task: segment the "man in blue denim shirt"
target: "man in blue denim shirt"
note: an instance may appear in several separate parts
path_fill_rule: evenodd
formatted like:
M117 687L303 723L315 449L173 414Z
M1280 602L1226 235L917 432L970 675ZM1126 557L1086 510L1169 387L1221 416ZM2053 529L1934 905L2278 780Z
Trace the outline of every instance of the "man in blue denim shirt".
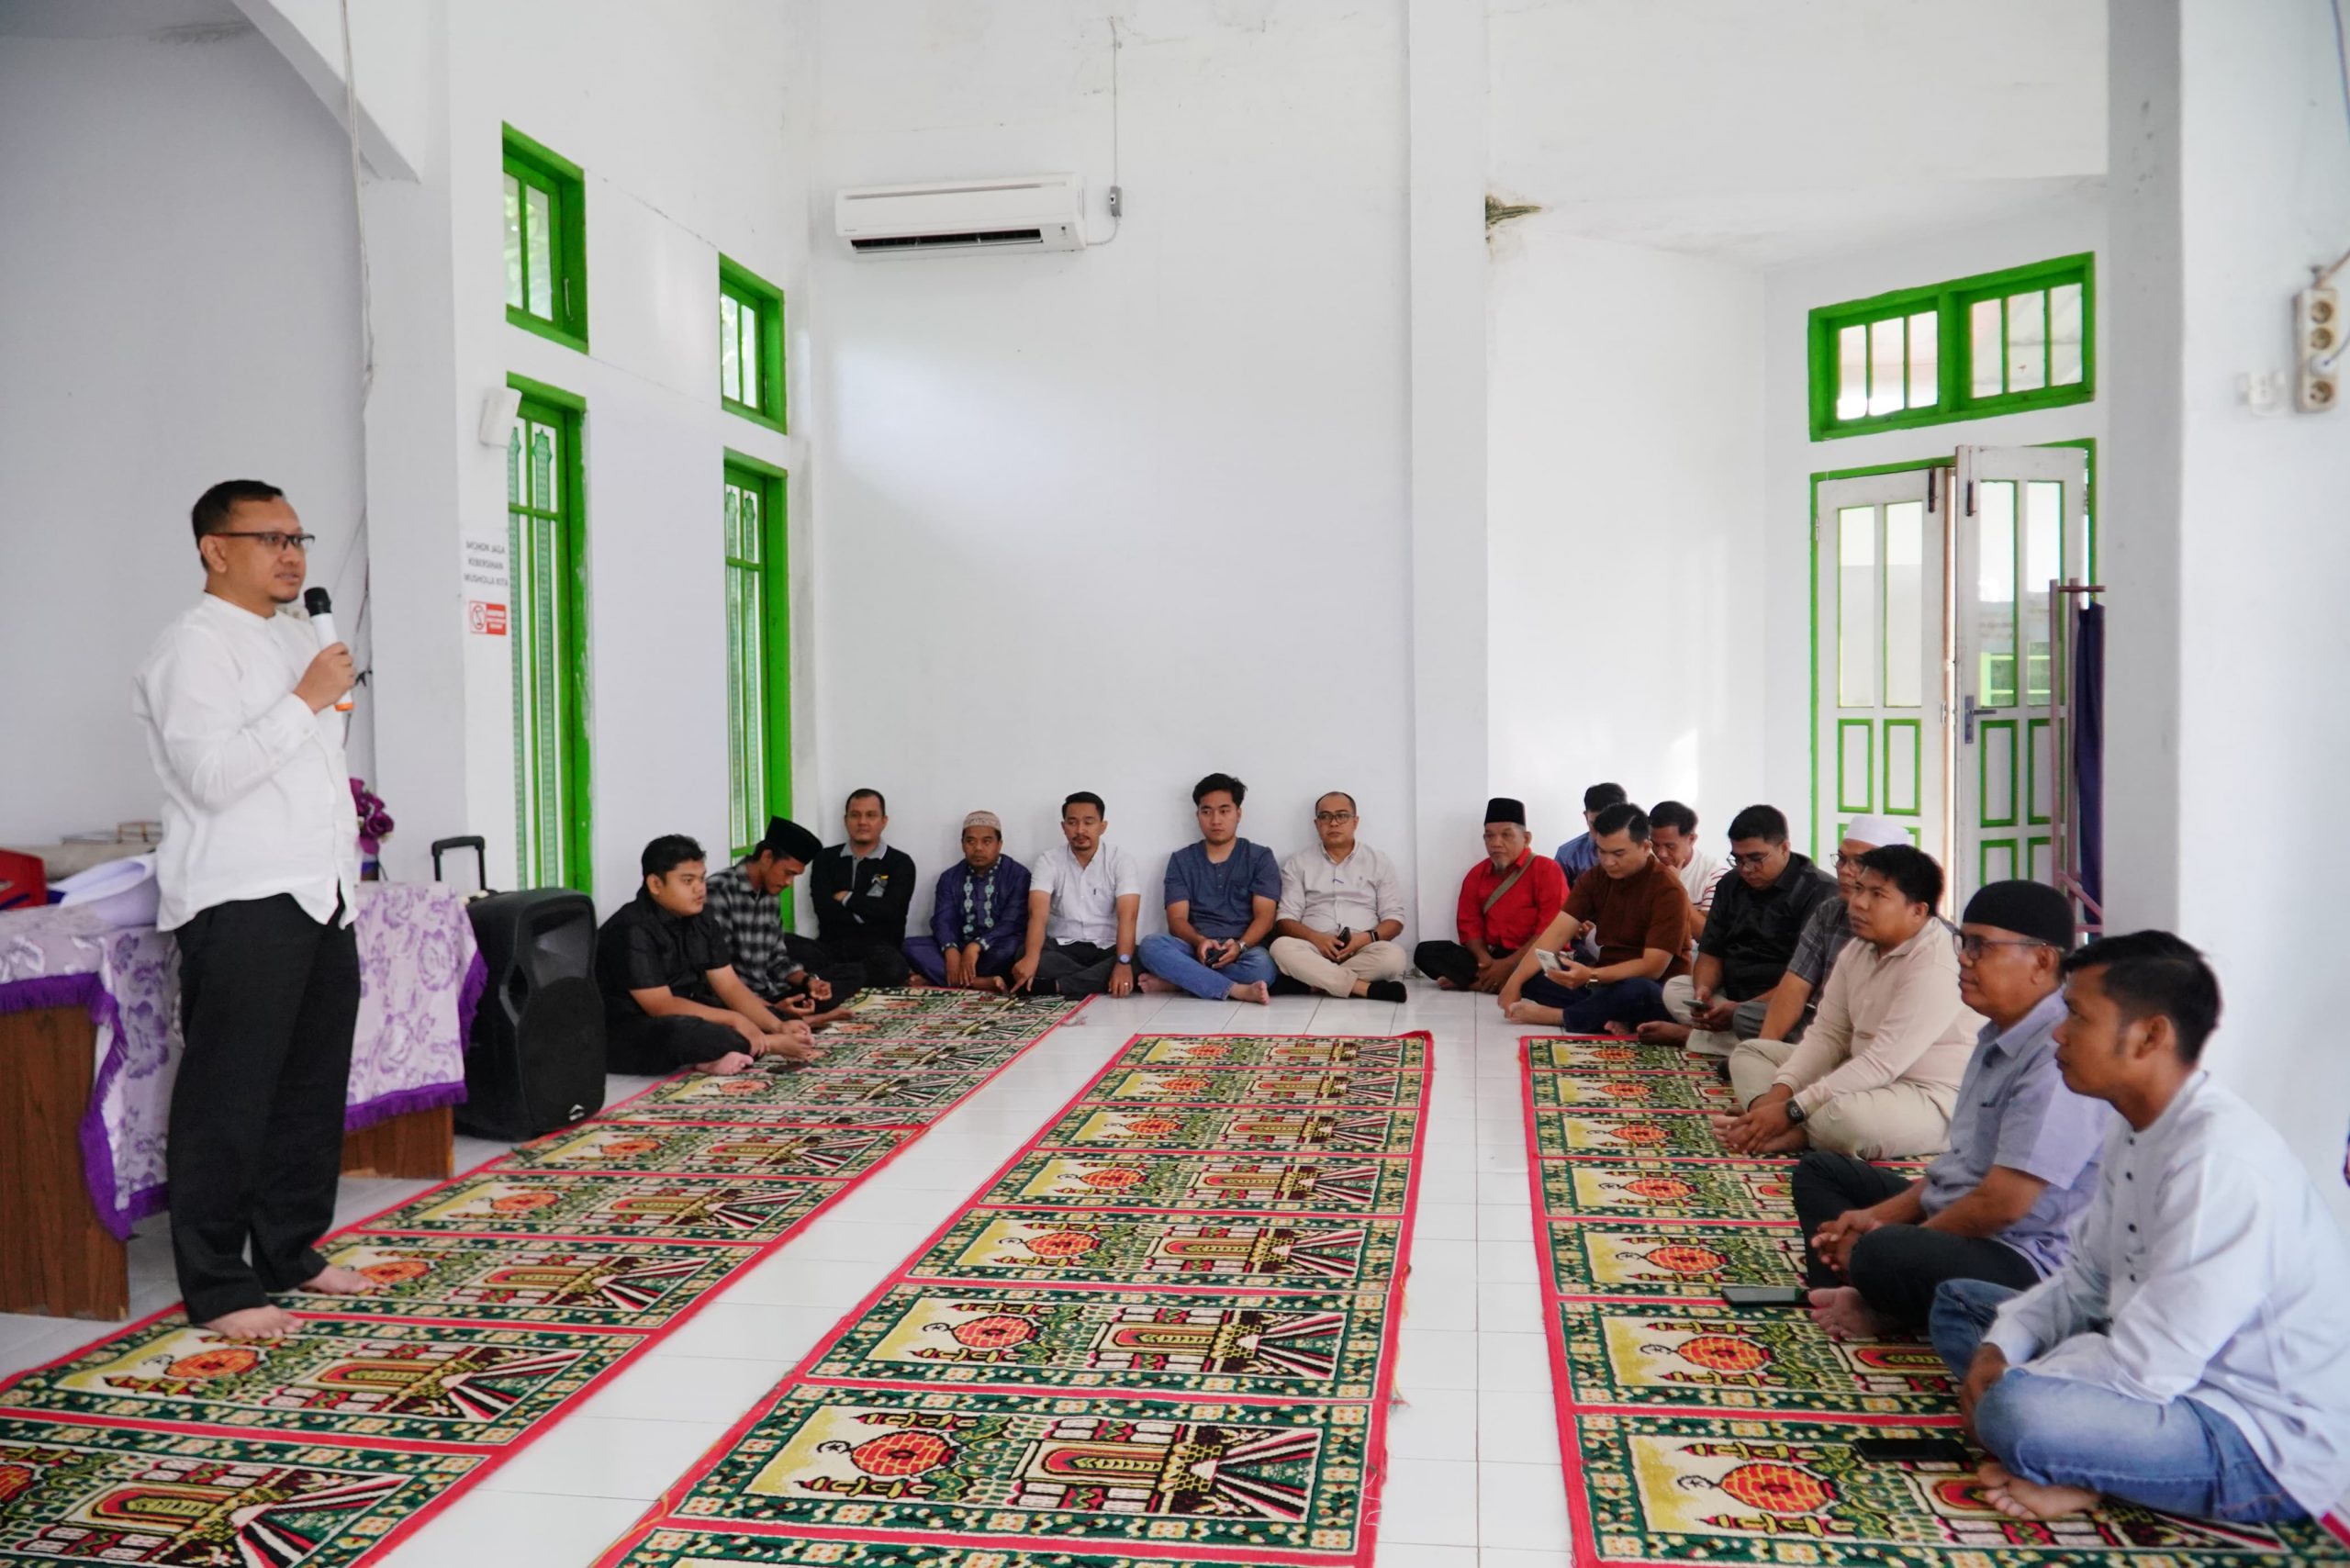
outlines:
M1959 991L1965 1004L1989 1020L1964 1070L1950 1118L1949 1147L1917 1182L1840 1154L1815 1149L1797 1163L1793 1200L1809 1242L1808 1279L1815 1319L1838 1338L1871 1338L1922 1325L1943 1280L1975 1278L2021 1290L2063 1262L2070 1222L2090 1199L2101 1139L2113 1116L2109 1106L2068 1091L2056 1064L2053 1034L2065 1015L2058 969L2073 944L2072 911L2063 894L2041 883L2010 881L1988 884L1968 902L1960 934Z
M1169 931L1142 938L1139 946L1145 991L1165 993L1180 991L1206 999L1266 1003L1276 969L1263 944L1274 925L1281 890L1280 866L1269 848L1237 836L1247 787L1230 775L1214 772L1199 781L1192 793L1202 839L1170 856L1163 884Z

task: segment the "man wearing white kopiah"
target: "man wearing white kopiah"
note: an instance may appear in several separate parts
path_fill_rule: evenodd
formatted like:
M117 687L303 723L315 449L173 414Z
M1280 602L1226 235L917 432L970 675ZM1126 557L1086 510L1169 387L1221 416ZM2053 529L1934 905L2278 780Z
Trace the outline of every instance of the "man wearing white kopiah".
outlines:
M358 881L357 829L335 704L355 683L351 651L339 642L321 649L316 627L279 612L302 594L310 536L274 486L236 479L212 487L196 502L191 518L205 579L203 598L162 633L135 678L133 702L163 795L158 927L173 933L180 954L184 1047L169 1113L167 1159L173 1254L189 1320L231 1338L279 1338L296 1323L270 1296L289 1291L357 1295L375 1288L363 1275L329 1265L314 1246L333 1220L360 978L352 900Z

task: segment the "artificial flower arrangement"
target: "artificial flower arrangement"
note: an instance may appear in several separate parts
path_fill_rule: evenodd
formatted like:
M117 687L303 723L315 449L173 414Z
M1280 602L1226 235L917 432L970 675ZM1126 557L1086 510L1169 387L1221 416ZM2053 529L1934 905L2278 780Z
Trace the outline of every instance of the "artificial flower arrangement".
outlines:
M351 778L350 783L358 822L358 838L362 859L363 879L374 879L376 874L380 843L394 831L395 823L381 798L367 789L362 778Z

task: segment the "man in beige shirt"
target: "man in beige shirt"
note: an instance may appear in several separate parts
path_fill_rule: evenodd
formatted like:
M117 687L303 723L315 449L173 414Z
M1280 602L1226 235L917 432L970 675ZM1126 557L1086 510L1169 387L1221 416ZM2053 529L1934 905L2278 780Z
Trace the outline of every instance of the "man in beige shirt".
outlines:
M1284 979L1274 983L1274 994L1326 993L1330 996L1401 1002L1408 994L1399 980L1409 960L1395 939L1403 930L1405 903L1401 883L1390 861L1377 849L1357 844L1358 811L1351 794L1333 790L1318 799L1314 811L1319 846L1294 853L1281 864L1281 889L1270 955Z
M1725 1147L1744 1154L1786 1153L1811 1146L1870 1160L1944 1151L1956 1090L1984 1020L1960 1001L1955 947L1950 931L1933 915L1944 881L1932 857L1904 843L1876 848L1863 857L1848 915L1853 935L1830 974L1816 1020L1798 1043L1754 1040L1740 1044L1729 1058L1732 1085L1746 1112L1712 1119Z

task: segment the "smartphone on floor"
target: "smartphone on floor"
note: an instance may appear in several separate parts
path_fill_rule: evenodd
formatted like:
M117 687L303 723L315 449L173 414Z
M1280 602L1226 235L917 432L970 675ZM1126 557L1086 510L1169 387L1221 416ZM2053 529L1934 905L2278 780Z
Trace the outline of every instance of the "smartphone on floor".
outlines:
M1802 1305L1807 1304L1809 1292L1801 1286L1743 1284L1725 1284L1721 1289L1721 1297L1726 1304L1734 1307L1764 1307Z
M1938 1462L1966 1465L1971 1457L1966 1446L1959 1439L1945 1438L1919 1439L1863 1438L1852 1440L1851 1447L1856 1457L1874 1462Z

